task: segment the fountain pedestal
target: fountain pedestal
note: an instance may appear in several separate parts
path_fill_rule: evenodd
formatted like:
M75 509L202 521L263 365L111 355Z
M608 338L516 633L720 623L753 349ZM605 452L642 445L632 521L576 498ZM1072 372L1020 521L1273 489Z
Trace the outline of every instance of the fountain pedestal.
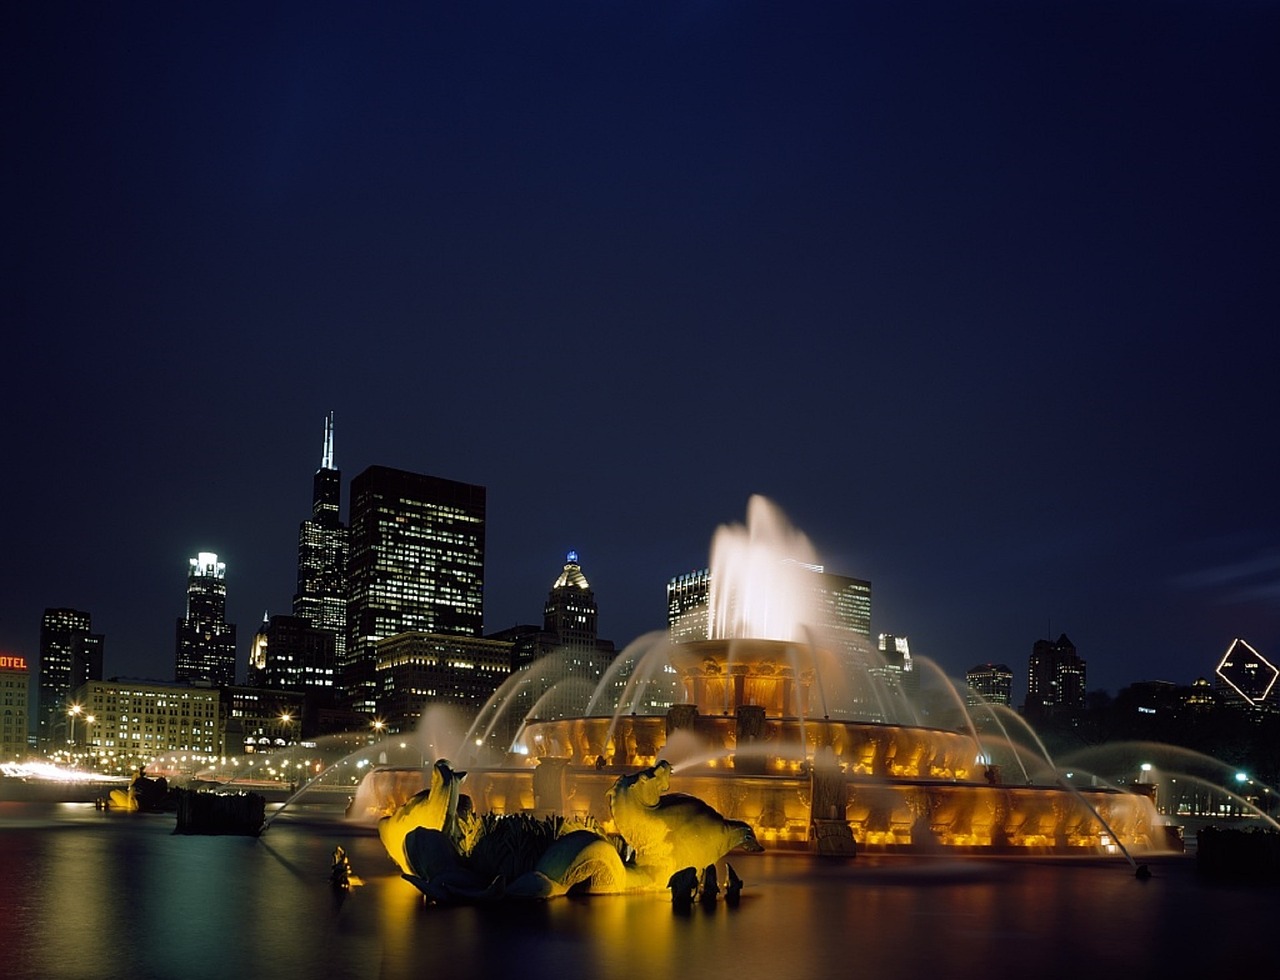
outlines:
M538 765L533 774L533 789L535 804L534 815L547 816L566 812L566 805L570 795L567 790L566 769L569 759L565 757L548 757L539 758Z
M856 853L856 843L848 821L814 818L811 825L813 851L821 855L847 857L853 857Z
M845 774L830 746L822 746L816 754L811 774L811 839L814 849L818 854L852 857L856 852L856 844L850 824L846 818L848 790Z
M666 713L666 733L669 738L676 730L685 730L696 732L699 713L697 704L679 703L671 706Z
M764 742L766 731L766 712L764 706L748 705L738 705L736 712L734 769L739 773L759 775L766 771L766 759L763 754L750 752L751 747Z

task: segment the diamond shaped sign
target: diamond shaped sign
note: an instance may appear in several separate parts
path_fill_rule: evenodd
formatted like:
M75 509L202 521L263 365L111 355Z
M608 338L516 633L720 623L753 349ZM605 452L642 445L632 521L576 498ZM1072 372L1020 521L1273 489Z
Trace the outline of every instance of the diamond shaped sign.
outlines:
M1233 641L1216 670L1217 675L1251 704L1260 705L1272 691L1280 671L1246 642L1238 638Z

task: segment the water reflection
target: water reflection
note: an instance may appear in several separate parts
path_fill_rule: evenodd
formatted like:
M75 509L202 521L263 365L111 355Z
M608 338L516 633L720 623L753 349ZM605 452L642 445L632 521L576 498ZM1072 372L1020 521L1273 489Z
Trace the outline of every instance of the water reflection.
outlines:
M1104 962L1108 972L1178 975L1247 965L1260 954L1267 890L1200 884L1189 858L1167 858L1147 882L1136 880L1123 862L859 858L851 863L827 863L803 855L770 853L733 860L748 886L737 909L721 903L676 914L665 895L607 896L473 908L426 906L417 891L401 880L373 834L335 819L280 818L263 839L173 836L171 815L97 814L90 807L30 809L0 808L0 845L5 879L0 890L0 946L5 977L363 977L475 976L529 980L583 976L734 978L834 977L847 975L980 977L1023 976L1033 962L1037 976L1078 979ZM328 884L329 861L335 844L343 845L364 884L338 902Z

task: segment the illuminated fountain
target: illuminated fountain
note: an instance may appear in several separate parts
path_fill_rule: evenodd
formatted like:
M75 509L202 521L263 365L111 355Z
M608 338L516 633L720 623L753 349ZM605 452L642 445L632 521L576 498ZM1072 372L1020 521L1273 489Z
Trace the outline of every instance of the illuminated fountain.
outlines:
M721 526L713 541L705 639L675 642L666 634L647 635L622 652L576 717L538 718L537 705L558 699L539 697L514 740L498 758L485 757L486 738L503 729L496 717L516 702L511 693L532 675L513 677L486 707L453 757L470 773L463 788L478 813L552 815L594 821L613 831L608 794L620 776L665 760L671 765L671 789L702 799L725 817L747 823L762 844L849 854L853 849L976 852L1107 854L1167 850L1165 829L1149 797L1102 786L1077 787L1050 768L1050 781L1037 785L1006 785L967 715L958 729L927 727L866 638L823 616L814 551L767 500L752 498L746 526ZM408 790L405 771L372 772L361 790L371 813L391 811ZM963 712L963 700L951 689L954 702Z

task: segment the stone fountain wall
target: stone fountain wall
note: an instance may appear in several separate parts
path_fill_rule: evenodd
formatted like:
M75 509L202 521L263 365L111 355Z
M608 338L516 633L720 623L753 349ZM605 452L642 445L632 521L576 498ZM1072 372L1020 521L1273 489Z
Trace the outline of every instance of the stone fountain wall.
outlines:
M823 790L822 813L814 813L813 783L808 775L747 776L706 769L674 774L671 790L697 796L727 817L747 821L765 846L809 848L814 834L815 819L846 821L861 851L899 851L947 849L963 852L1118 854L1118 844L1135 853L1168 849L1167 836L1150 798L1111 790L989 785L985 783L883 778L845 774L842 793ZM560 758L539 766L471 770L461 788L478 812L548 814L591 817L612 831L606 794L620 772L575 766ZM384 785L395 796L404 778L388 774ZM1108 832L1090 808L1111 828ZM374 784L382 773L367 776Z
M534 747L531 760L544 756L569 758L575 765L595 765L598 760L613 769L638 768L654 764L673 730L691 730L699 745L699 760L754 775L798 773L817 750L830 750L847 773L891 778L969 779L978 750L971 736L946 730L836 720L768 717L755 706L740 706L732 715L705 715L690 705L677 705L665 716L594 717L529 723L525 740ZM743 765L747 759L761 764Z

